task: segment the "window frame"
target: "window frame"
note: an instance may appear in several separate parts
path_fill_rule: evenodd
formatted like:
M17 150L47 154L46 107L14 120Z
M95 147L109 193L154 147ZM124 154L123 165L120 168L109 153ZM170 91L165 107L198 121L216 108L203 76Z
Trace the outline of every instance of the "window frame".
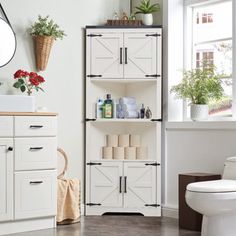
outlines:
M192 21L194 21L194 7L206 6L218 3L227 2L232 2L232 22L233 20L232 28L233 26L232 33L232 43L233 47L232 56L232 77L233 81L232 88L232 97L233 101L232 108L232 118L236 118L236 55L235 57L236 49L236 28L235 30L236 24L236 0L184 0L184 17L183 15L184 22L183 27L184 37L183 58L183 64L185 70L189 70L193 68L194 64L193 55L194 57L193 42L194 34ZM183 121L187 121L190 120L187 113L188 113L187 102L185 99L183 102ZM202 24L202 13L199 17L199 24ZM225 118L228 119L227 117L220 116L219 119L221 120ZM214 118L214 120L216 119L218 118Z

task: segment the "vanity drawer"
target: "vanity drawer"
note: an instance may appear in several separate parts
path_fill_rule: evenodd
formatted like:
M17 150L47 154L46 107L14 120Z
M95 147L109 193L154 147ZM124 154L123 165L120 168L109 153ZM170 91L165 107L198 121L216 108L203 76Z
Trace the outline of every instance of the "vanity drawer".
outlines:
M57 166L57 141L56 137L46 137L44 138L15 138L15 170L34 170L51 169L55 169Z
M46 171L20 172L15 173L15 219L22 219L38 217L52 216L56 215L56 172L57 171L53 170Z
M16 116L15 119L15 136L19 137L32 136L56 136L57 132L57 117L43 116Z
M13 136L13 117L11 116L0 116L0 137L8 137Z

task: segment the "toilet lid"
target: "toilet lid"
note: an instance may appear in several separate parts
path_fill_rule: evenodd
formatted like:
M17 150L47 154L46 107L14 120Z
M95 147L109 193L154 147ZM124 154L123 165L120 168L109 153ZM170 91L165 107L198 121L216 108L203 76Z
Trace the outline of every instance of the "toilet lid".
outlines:
M216 180L214 181L210 181L198 182L192 183L187 186L187 190L189 191L198 192L207 192L212 193L231 192L236 192L236 180Z

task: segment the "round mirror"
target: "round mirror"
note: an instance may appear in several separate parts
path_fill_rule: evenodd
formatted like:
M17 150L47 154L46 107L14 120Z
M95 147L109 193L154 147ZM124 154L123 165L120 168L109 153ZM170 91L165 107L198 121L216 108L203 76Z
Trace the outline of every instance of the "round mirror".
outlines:
M0 67L2 67L9 63L12 59L15 53L16 49L16 38L14 33L11 27L10 26L4 19L0 18L0 58Z

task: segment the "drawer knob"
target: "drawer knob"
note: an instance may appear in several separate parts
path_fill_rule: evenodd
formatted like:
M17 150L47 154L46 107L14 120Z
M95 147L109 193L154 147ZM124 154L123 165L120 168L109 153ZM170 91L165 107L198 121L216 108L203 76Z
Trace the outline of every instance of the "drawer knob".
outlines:
M44 182L42 181L30 181L30 184L33 185L38 184L42 184Z
M9 151L13 151L13 147L8 147L7 151L8 150Z
M30 125L30 128L33 129L39 129L44 127L41 125Z

